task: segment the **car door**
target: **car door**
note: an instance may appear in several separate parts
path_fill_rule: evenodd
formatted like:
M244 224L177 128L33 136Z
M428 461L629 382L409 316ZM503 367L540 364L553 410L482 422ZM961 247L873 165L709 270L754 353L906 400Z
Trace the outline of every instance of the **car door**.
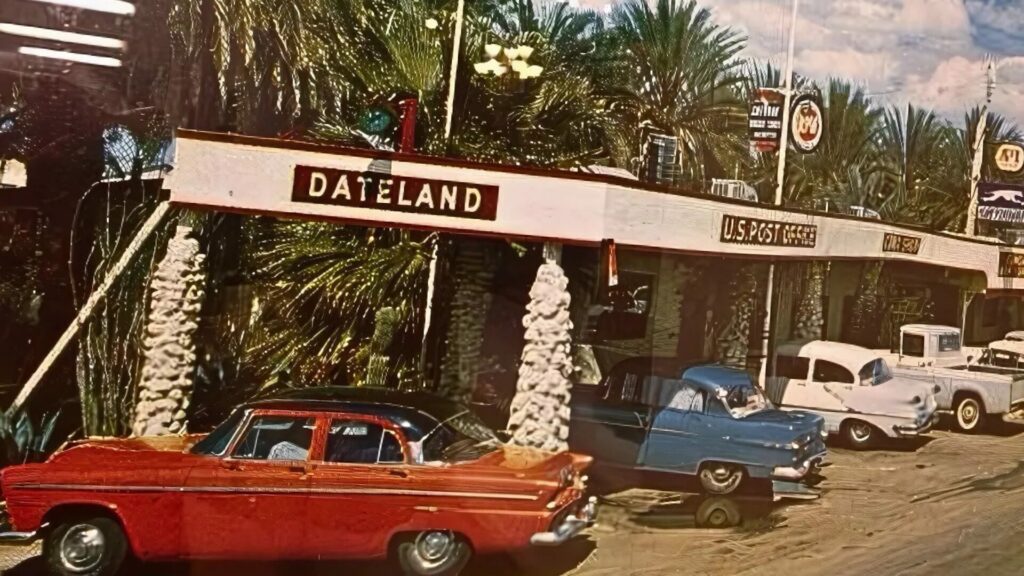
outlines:
M644 448L642 461L645 468L686 473L694 473L702 457L706 452L704 426L702 415L708 398L703 391L682 382L675 390L674 395L664 408L656 408Z
M314 456L311 473L312 482L307 517L308 534L307 542L317 557L341 558L356 557L371 557L386 550L387 542L394 529L407 523L415 506L422 503L411 488L412 478L403 433L386 420L367 415L335 414L329 417L323 433L322 450Z
M306 544L306 515L309 486L309 454L313 447L317 422L316 417L308 414L273 411L257 411L249 415L238 438L223 457L207 457L190 472L183 491L182 538L184 552L190 558L213 558L266 559L308 557L309 550Z
M814 360L812 366L812 379L807 388L814 408L831 412L845 412L847 408L842 400L848 397L860 383L854 374L844 367L833 362L819 358Z
M636 374L625 374L622 386L613 387L611 397L590 399L572 405L569 444L573 451L590 455L602 463L630 467L638 465L641 447L644 442L652 408L636 400L640 397L640 376Z

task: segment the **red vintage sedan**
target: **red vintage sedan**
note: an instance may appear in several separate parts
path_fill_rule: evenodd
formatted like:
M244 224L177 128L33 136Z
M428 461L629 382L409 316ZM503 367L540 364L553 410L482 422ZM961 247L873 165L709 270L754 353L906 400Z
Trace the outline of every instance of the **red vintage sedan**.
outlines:
M258 401L242 406L207 436L91 440L72 443L45 462L3 469L2 485L14 531L0 534L0 540L44 539L44 557L51 572L60 575L112 575L129 554L142 561L193 559L300 559L393 558L407 575L457 575L473 553L493 553L537 545L557 545L573 537L594 520L595 502L584 497L584 471L591 458L566 452L551 454L502 445L490 430L462 406L427 394L374 389L329 387L299 391L275 399Z

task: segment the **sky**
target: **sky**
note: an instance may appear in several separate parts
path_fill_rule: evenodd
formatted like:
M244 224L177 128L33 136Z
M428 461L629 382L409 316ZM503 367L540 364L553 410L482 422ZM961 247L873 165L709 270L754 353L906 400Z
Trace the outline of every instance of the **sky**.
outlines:
M795 50L795 71L818 80L838 76L854 80L870 94L891 104L904 105L909 101L931 109L959 124L966 110L985 99L985 54L997 57L997 84L991 109L1024 125L1024 0L803 0L800 4ZM784 65L792 0L697 0L713 11L716 22L735 28L749 37L745 55ZM583 6L601 9L616 0L575 0Z

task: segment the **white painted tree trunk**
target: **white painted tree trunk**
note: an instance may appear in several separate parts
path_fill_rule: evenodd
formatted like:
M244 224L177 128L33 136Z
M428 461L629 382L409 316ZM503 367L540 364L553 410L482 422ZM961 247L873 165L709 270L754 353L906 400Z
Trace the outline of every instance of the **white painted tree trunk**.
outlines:
M570 296L567 290L568 279L559 265L549 260L540 266L535 282L530 291L531 302L527 306L527 313L524 318L525 340L516 393L512 403L509 428L512 433L511 444L558 452L568 448L571 384L570 376L573 371L571 344Z
M137 436L164 435L185 432L186 414L193 388L196 357L194 338L199 326L200 311L204 295L204 256L200 251L199 242L190 236L192 228L179 224L173 237L169 240L165 256L158 265L151 284L150 310L143 347L144 355L142 374L139 385L139 396L132 433Z

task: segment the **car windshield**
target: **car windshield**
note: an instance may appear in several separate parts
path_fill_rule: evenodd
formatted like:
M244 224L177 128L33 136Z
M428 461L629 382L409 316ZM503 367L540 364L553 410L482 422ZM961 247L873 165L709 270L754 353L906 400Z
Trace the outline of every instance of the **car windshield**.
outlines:
M221 424L205 437L192 447L191 453L196 454L220 456L224 454L238 426L244 417L247 411L241 409L237 409Z
M859 372L860 384L870 386L879 385L891 379L892 375L889 366L883 358L878 358L867 363Z
M418 462L456 462L474 460L497 449L500 443L493 431L470 411L465 410L441 422L418 443L419 453L413 455Z
M771 408L771 404L762 392L756 385L750 384L746 385L738 385L729 390L725 398L725 401L731 415L735 418L744 418L752 414L766 410Z

